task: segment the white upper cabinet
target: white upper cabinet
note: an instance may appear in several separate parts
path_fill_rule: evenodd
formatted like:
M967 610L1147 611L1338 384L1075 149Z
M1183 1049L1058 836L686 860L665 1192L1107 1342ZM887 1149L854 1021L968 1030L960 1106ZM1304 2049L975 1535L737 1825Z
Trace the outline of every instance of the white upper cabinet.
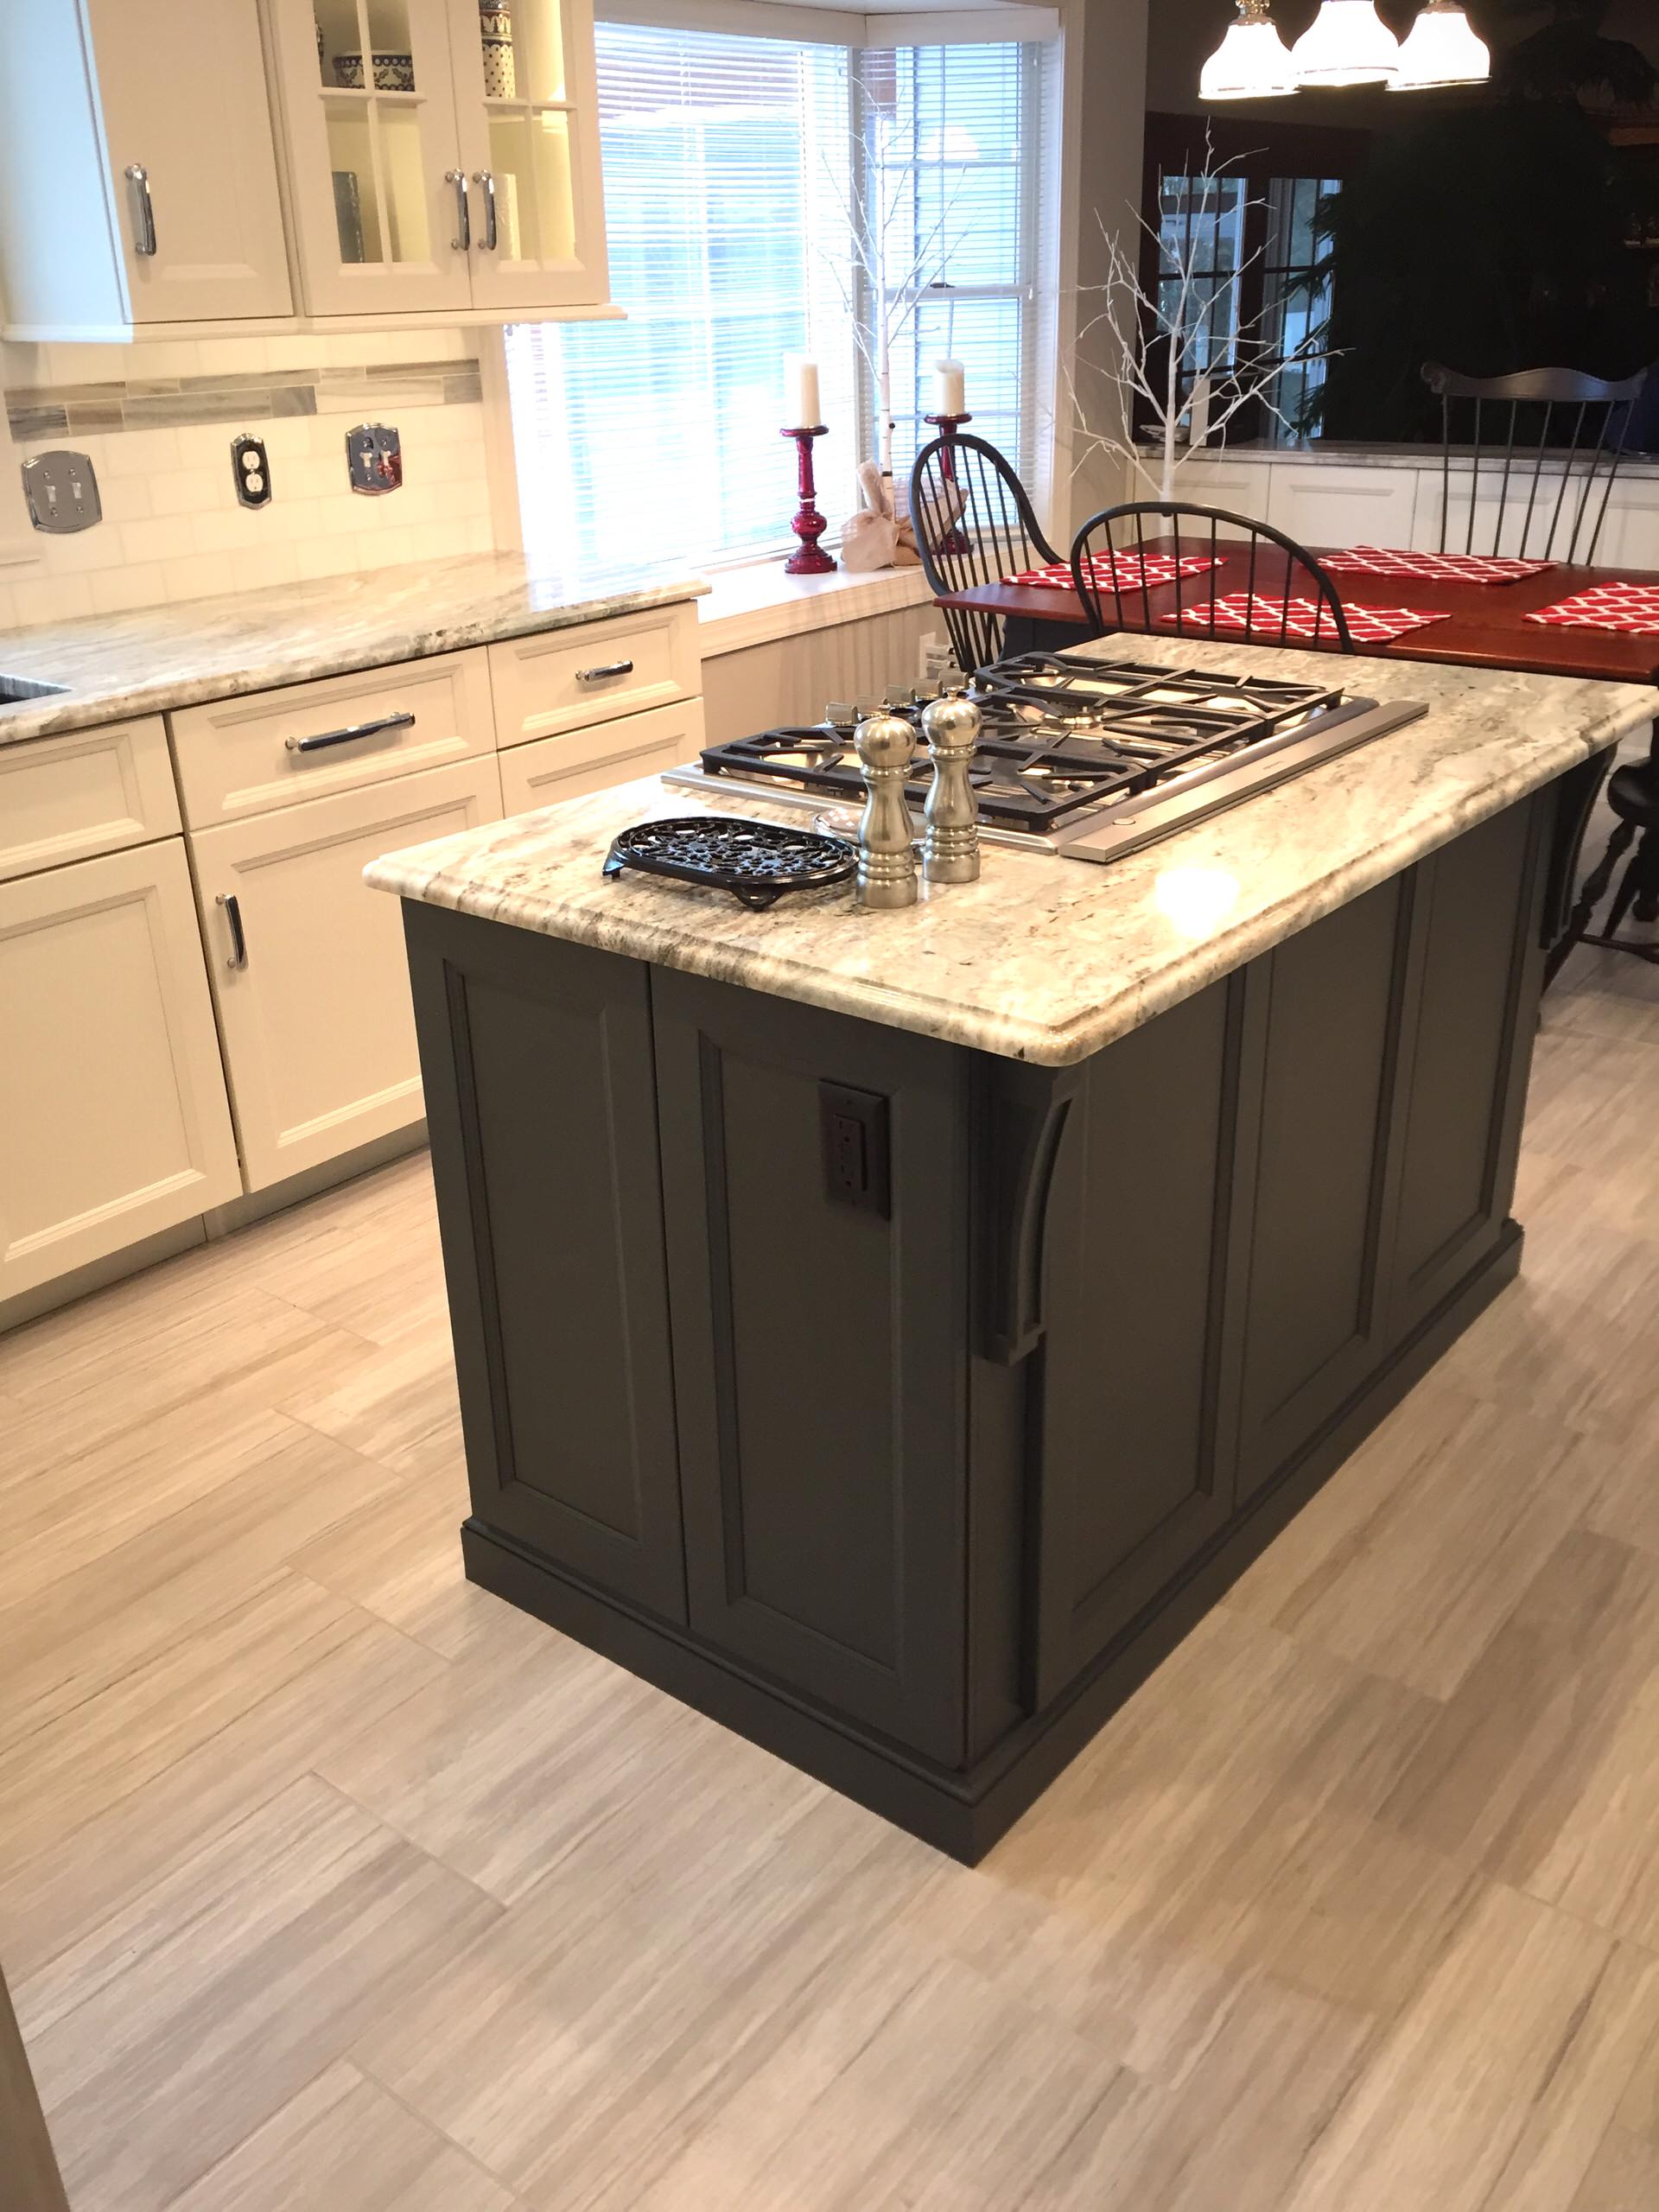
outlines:
M465 309L471 306L470 254L464 233L466 181L461 167L451 67L448 0L276 0L271 12L290 165L290 196L305 307L313 315Z
M152 330L378 327L607 313L590 0L0 0L0 284L8 338L117 340Z
M289 316L292 302L257 0L18 0L0 4L0 288L5 294L9 336L115 339L150 327Z
M603 302L605 286L594 122L592 19L581 0L516 0L516 5L480 9L477 0L270 0L289 165L290 197L306 309L316 317L403 311L524 313Z
M286 315L292 305L257 0L219 0L205 9L195 0L86 0L108 162L118 198L123 257L135 323Z
M542 306L603 302L607 296L591 0L518 0L515 7L480 7L452 0L451 25L462 161L471 189L472 279L474 302L479 307L526 313Z

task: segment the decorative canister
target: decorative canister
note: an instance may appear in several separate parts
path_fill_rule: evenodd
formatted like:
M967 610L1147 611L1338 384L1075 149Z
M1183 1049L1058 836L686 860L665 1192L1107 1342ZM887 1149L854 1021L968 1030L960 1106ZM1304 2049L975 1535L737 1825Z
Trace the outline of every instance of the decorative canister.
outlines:
M480 32L486 97L509 99L516 98L516 70L510 7L494 0L493 4L480 4Z
M413 56L407 53L376 52L373 56L374 89L383 92L412 92L416 88ZM334 64L336 83L344 89L363 89L365 81L362 54L356 53L342 53L335 55Z

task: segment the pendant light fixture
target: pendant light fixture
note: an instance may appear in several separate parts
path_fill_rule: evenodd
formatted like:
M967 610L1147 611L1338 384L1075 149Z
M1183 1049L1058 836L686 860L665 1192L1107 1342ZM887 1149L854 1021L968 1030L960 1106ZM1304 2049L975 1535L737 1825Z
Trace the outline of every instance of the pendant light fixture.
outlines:
M1205 64L1200 78L1199 97L1207 101L1280 97L1297 91L1290 54L1271 18L1270 0L1236 0L1238 18L1228 28L1220 47Z
M1338 87L1394 82L1400 72L1400 44L1376 12L1372 0L1322 0L1319 16L1292 50L1292 67L1299 88Z
M1491 75L1491 50L1471 27L1460 0L1428 0L1400 48L1399 70L1389 88L1400 92L1485 81Z

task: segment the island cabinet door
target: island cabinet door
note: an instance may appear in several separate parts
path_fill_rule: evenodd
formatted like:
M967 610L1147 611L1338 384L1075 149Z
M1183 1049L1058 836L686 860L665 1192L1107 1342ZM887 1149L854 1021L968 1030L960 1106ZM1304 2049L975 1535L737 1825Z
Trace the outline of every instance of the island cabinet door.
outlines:
M1490 1254L1503 1232L1513 1193L1544 959L1539 936L1543 885L1557 793L1549 790L1507 810L1445 848L1414 872L1411 989L1402 1050L1399 1193L1390 1262L1390 1334L1403 1338Z
M1390 1196L1389 1133L1398 1073L1396 1047L1408 974L1409 879L1395 878L1293 937L1248 969L1242 1079L1249 1109L1239 1162L1249 1242L1240 1255L1238 1309L1242 1313L1239 1467L1241 1503L1274 1476L1365 1380L1382 1356L1388 1324L1382 1262Z
M949 1764L963 1758L966 1330L965 1054L919 1037L674 973L654 971L654 1010L691 1628L707 1642L817 1702Z
M1044 1217L1041 1307L1029 1318L1038 1325L1039 1471L1036 1695L1044 1705L1103 1652L1225 1524L1234 1504L1224 1313L1235 1206L1231 1169L1240 1112L1238 1070L1244 978L1215 985L1105 1049L1087 1064L1068 1103L1056 1077L1058 1141Z
M480 920L410 904L404 912L454 1342L473 1512L478 1521L602 1589L677 1623L686 1619L681 1516L676 1458L646 969L635 962Z

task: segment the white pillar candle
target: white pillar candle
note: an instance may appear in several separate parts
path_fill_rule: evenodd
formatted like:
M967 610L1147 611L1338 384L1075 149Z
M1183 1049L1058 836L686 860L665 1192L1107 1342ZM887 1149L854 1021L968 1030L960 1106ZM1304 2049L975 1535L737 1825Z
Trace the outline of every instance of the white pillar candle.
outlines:
M934 412L941 416L958 416L966 414L964 366L959 360L942 359L936 362L936 390Z
M800 356L785 356L785 369L786 428L816 428L821 423L819 373L817 363Z

